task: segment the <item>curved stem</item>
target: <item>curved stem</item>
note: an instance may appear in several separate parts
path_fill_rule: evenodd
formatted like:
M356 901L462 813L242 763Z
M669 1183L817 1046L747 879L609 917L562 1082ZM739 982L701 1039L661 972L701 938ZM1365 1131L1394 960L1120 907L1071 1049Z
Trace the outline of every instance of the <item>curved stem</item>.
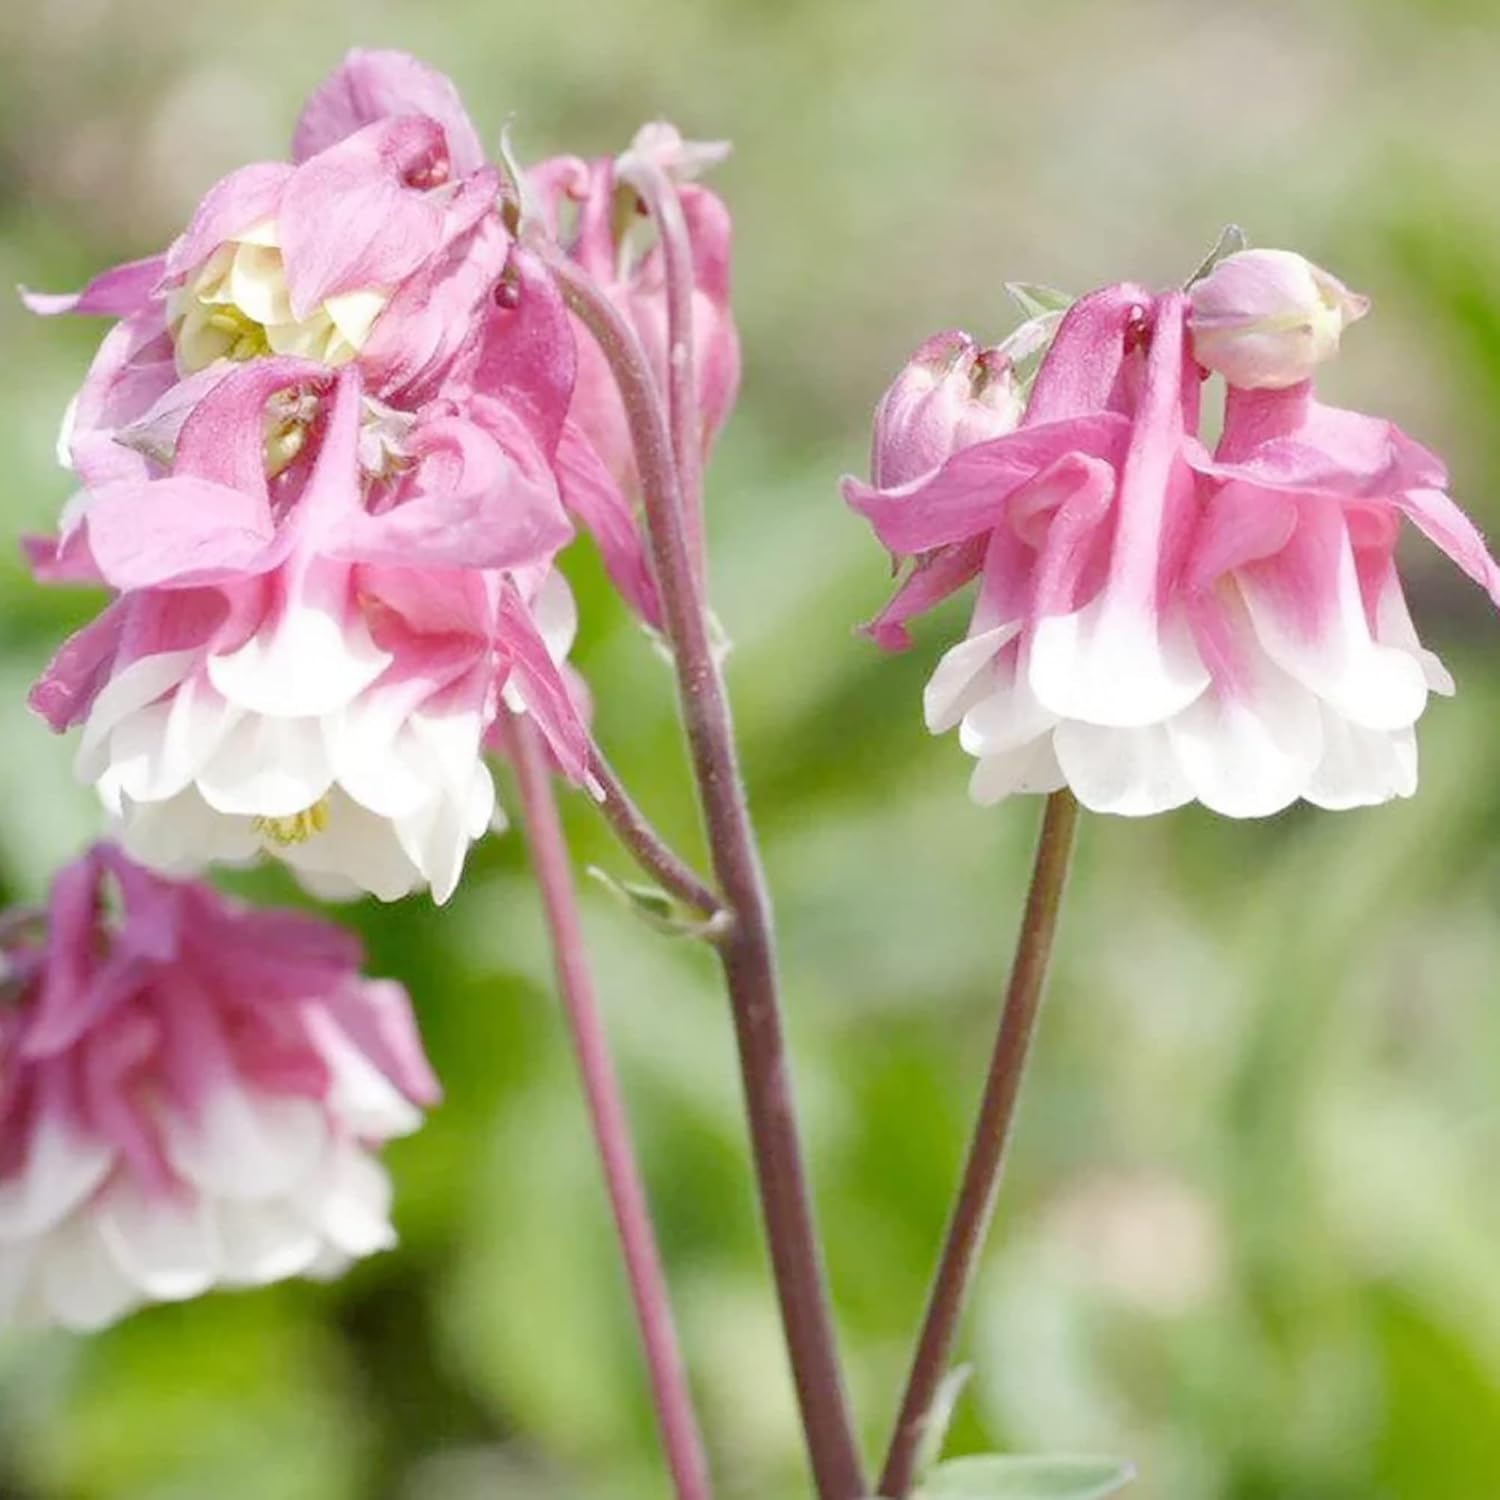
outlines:
M722 904L710 888L663 839L632 799L612 767L595 746L591 759L591 769L603 793L600 809L620 840L644 870L656 878L664 888L707 918L712 918L722 912Z
M628 177L657 226L665 272L669 422L688 551L700 586L706 586L706 543L704 533L702 470L702 426L699 408L693 314L695 275L692 245L679 196L668 173L649 159L636 159Z
M1070 791L1062 790L1048 796L1026 905L984 1093L960 1189L933 1286L877 1494L903 1500L912 1484L930 1411L946 1370L960 1317L994 1209L1005 1152L1054 941L1079 809Z
M540 244L568 304L593 335L612 370L632 432L667 634L673 649L679 699L715 872L735 926L717 946L732 1006L760 1200L809 1455L821 1500L857 1500L867 1492L849 1413L800 1143L780 1012L769 901L742 785L730 713L682 523L683 508L672 446L648 363L634 331L587 275L552 247Z
M645 1353L658 1423L678 1500L709 1500L711 1489L704 1449L689 1389L646 1195L632 1147L628 1117L612 1061L588 963L566 844L552 787L549 767L532 723L523 716L513 716L507 726L533 862L548 921L559 984L621 1247Z

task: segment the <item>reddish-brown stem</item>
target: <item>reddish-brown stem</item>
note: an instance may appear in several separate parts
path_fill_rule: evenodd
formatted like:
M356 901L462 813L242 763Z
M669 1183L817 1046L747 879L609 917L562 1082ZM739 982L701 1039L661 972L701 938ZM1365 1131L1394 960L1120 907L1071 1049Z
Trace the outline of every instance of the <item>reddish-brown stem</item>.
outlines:
M666 171L651 160L635 158L628 177L658 228L664 269L667 322L667 402L669 422L688 551L700 586L706 586L706 541L704 532L702 469L702 421L699 407L693 315L695 280L692 246L678 192Z
M512 716L507 725L507 741L512 753L532 859L547 918L558 981L639 1325L660 1432L678 1500L710 1500L711 1490L703 1444L690 1394L646 1194L632 1146L628 1116L613 1064L588 962L566 843L553 791L549 766L533 725L525 716Z
M636 804L602 753L595 747L590 758L593 774L603 792L600 808L618 837L643 869L657 879L664 889L708 919L716 916L723 910L719 899L709 887L663 839Z
M540 245L570 306L590 331L611 367L631 429L668 639L673 651L680 705L715 873L734 926L717 945L732 1006L761 1206L811 1464L821 1500L857 1500L868 1493L850 1418L801 1150L780 1011L769 901L744 793L728 704L682 521L684 512L669 431L651 370L634 330L584 272L547 244Z
M1070 791L1061 790L1047 799L1028 896L985 1088L961 1186L931 1291L925 1317L877 1494L902 1500L911 1488L929 1414L947 1367L962 1311L994 1209L1005 1152L1055 936L1079 809Z

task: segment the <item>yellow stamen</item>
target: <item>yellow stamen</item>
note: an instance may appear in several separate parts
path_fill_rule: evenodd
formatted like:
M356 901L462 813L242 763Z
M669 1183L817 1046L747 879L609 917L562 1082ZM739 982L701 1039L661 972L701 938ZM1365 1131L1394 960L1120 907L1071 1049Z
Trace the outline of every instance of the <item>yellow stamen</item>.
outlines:
M257 816L251 819L251 828L269 842L284 848L302 844L327 829L329 818L328 800L326 796L294 815L273 817Z

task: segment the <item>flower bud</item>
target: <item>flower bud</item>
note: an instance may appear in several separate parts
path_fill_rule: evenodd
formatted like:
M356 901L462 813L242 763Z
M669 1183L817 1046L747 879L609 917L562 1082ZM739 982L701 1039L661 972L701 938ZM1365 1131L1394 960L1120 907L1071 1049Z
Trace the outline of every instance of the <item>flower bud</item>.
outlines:
M1307 380L1317 366L1337 353L1342 329L1368 312L1369 300L1351 291L1330 274L1293 251L1245 250L1229 256L1190 289L1194 354L1200 364L1224 377L1232 385L1246 389L1283 389Z
M933 335L921 346L884 395L876 411L872 455L872 477L877 487L888 488L908 483L933 470L958 450L1014 430L1025 406L1008 358L995 349L979 349L971 337L956 329Z

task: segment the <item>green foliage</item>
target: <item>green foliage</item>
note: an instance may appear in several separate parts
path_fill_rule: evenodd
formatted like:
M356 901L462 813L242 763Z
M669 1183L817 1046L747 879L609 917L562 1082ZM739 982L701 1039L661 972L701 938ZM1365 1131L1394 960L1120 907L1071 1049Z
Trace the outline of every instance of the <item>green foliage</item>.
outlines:
M1050 1456L976 1456L940 1466L926 1479L922 1492L924 1500L1106 1500L1129 1484L1135 1475L1130 1464L1108 1459Z

